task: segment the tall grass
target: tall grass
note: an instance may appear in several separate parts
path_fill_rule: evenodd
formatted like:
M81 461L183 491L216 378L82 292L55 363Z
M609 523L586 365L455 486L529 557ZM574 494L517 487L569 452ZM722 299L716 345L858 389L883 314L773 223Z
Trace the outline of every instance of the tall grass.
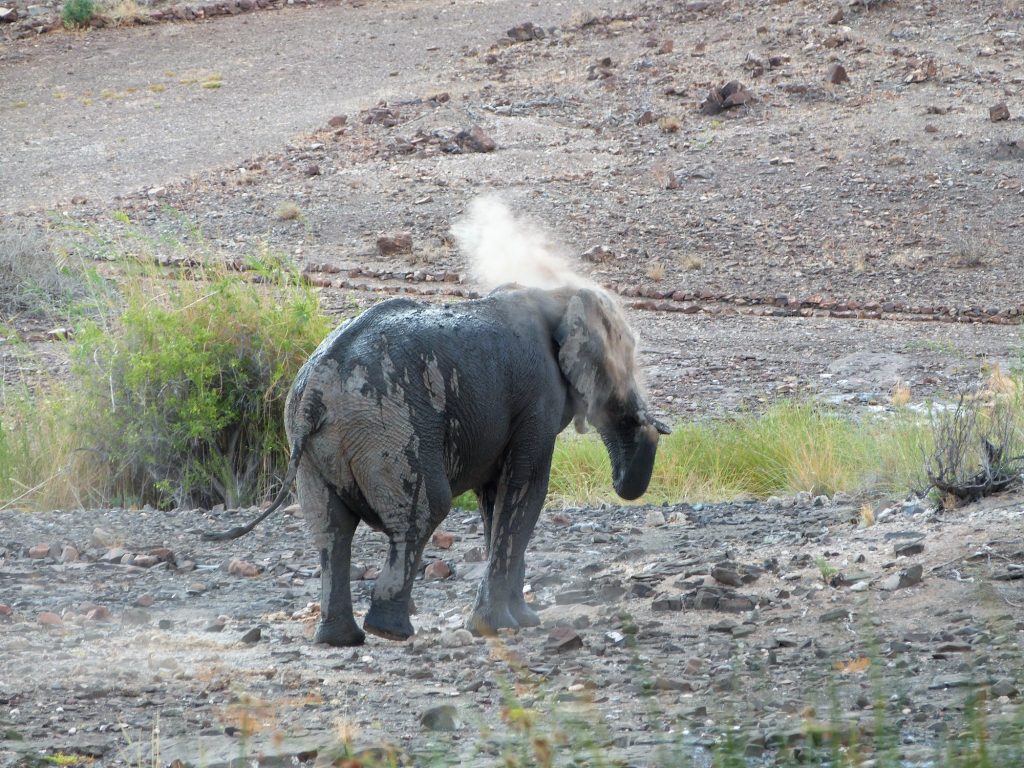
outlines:
M874 489L888 491L924 486L923 458L931 443L927 420L905 410L886 417L866 417L857 421L809 403L782 401L771 406L761 414L743 413L726 419L677 425L672 435L661 439L651 484L644 498L645 502L714 501L807 491L818 495ZM590 503L615 500L608 457L599 439L594 436L562 438L556 447L550 485L551 499L565 503Z

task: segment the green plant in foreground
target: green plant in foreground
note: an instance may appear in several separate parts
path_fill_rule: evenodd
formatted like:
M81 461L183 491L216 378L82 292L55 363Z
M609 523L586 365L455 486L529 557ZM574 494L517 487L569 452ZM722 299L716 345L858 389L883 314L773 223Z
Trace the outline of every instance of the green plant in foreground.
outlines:
M95 5L93 0L65 0L62 10L62 20L66 28L71 28L88 26L95 13Z

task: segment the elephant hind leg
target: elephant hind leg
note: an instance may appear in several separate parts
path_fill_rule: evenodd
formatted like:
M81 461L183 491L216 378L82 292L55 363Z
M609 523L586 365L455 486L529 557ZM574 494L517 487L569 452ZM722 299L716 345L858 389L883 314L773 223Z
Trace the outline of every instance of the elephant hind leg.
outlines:
M304 516L312 524L320 550L321 570L321 605L320 618L314 636L314 642L334 646L356 646L365 643L365 634L356 624L353 614L350 582L351 544L359 519L344 503L335 491L327 485L317 472L300 468L298 476L298 493Z

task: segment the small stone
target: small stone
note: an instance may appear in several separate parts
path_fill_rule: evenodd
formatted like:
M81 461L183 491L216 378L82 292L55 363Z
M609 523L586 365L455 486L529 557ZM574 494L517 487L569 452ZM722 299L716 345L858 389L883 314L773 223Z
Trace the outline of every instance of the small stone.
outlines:
M61 617L55 613L50 611L42 611L37 616L37 620L40 624L48 626L59 626L63 624L63 621Z
M653 682L653 686L656 690L665 691L692 692L694 689L692 684L688 681L658 676Z
M849 82L848 74L844 66L838 63L834 63L828 68L827 81L830 83L836 85Z
M455 535L444 531L436 531L432 537L432 542L435 547L446 550L451 548L456 539Z
M546 647L550 650L561 653L581 649L584 643L582 637L574 630L568 627L554 627L546 640Z
M836 621L845 620L850 617L850 610L846 608L840 607L827 611L819 616L819 623L828 623Z
M78 561L80 554L77 548L72 545L65 545L62 550L59 558L61 563L73 563Z
M10 617L13 613L13 609L8 605L0 602L0 617Z
M43 559L50 556L51 548L52 545L48 544L36 544L28 550L28 557L34 559Z
M262 632L260 627L253 627L242 635L240 638L240 642L247 644L255 644L262 638Z
M524 22L513 27L506 32L507 36L517 42L525 42L537 39L542 39L546 36L544 30L530 22Z
M1019 692L1014 681L1008 678L1001 678L993 682L990 688L991 694L995 697L1005 696L1009 698L1014 698L1018 696Z
M915 585L921 582L923 574L923 568L920 564L916 564L888 577L880 584L880 588L887 591L893 591Z
M16 8L6 7L0 7L0 23L8 23L16 21L18 18L18 14Z
M346 125L348 119L346 115L337 115L331 117L328 121L328 126L334 128L339 128Z
M651 610L657 612L681 611L683 608L683 600L677 596L661 596L652 601Z
M829 18L827 23L831 25L836 25L842 22L844 18L844 9L840 6L835 9L835 10Z
M316 164L310 164L305 167L304 172L306 176L311 177L319 176L321 173L320 167Z
M96 606L89 610L86 615L86 619L90 621L108 621L112 619L112 614L108 607L102 606Z
M496 144L492 138L478 126L474 126L470 129L459 132L453 139L454 143L464 151L485 153L490 152L496 149Z
M659 510L650 510L646 516L646 523L647 527L661 527L666 525L666 519L664 513Z
M456 731L458 727L456 719L457 713L456 707L452 705L441 705L427 710L421 715L420 722L424 729L431 731L440 731L449 732Z
M451 569L445 561L441 560L437 560L428 564L424 570L424 580L443 580L448 578L451 574Z
M260 571L259 567L253 563L240 559L233 559L229 562L228 569L228 573L232 575L246 577L254 577L259 575Z
M218 618L213 621L204 628L204 631L214 633L218 633L224 630L225 626L225 622Z
M149 593L145 593L136 598L134 603L136 606L144 608L151 607L155 602L155 597Z
M92 532L90 539L91 546L105 549L109 549L115 546L117 540L114 534L100 527L95 527Z
M756 630L756 626L752 624L742 624L732 628L730 632L733 638L739 638L746 637L753 634Z
M446 648L458 648L473 645L475 641L471 632L463 628L452 631L447 631L442 633L439 639L440 644Z
M154 555L148 554L141 554L135 556L132 562L132 565L142 568L150 568L156 565L160 562L159 558Z
M742 579L736 567L731 563L720 563L712 567L710 574L715 580L728 586L738 587L742 585Z
M1005 102L1001 102L989 108L990 121L995 122L1009 120L1010 114L1007 104Z
M465 552L464 557L465 562L470 563L475 563L484 562L486 559L486 553L482 547L473 547Z
M381 255L386 256L411 253L413 246L413 241L412 236L409 232L399 231L386 233L378 237L376 244Z
M205 593L208 589L207 585L205 583L196 581L189 584L186 591L190 594L197 595Z
M920 540L913 541L898 543L894 546L894 551L896 556L910 556L922 553L924 550L924 543Z

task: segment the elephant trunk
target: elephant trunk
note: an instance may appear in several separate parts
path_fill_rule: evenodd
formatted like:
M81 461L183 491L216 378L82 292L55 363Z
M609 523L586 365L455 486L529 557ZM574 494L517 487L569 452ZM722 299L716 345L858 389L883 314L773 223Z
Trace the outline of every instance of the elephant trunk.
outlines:
M647 490L652 474L658 442L658 433L652 426L642 426L631 431L630 435L602 435L612 461L613 486L617 494L625 500L633 500L638 498Z

